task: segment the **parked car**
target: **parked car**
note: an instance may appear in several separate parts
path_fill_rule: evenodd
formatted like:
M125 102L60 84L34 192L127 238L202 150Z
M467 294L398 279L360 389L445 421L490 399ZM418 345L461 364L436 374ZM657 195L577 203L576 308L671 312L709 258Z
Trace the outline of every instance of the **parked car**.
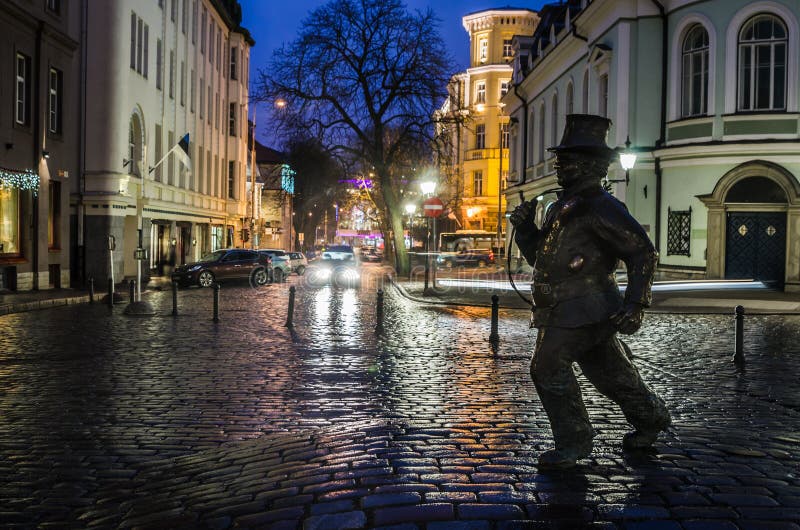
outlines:
M470 266L484 267L495 263L494 251L487 249L471 249L469 250L462 250L456 253L442 253L437 258L437 265L440 267L452 268L453 267L472 267Z
M320 258L308 266L307 277L309 284L314 285L356 286L360 285L361 276L357 261L352 247L345 245L335 245L329 247L321 253Z
M367 251L362 250L361 255L361 260L365 262L381 262L383 259L383 255L373 248L369 248Z
M183 286L196 285L203 287L209 287L215 282L231 279L249 279L253 285L260 286L268 283L271 266L269 256L263 255L251 250L239 249L224 249L211 252L196 262L176 267L172 274L172 280Z
M260 249L256 252L271 259L271 268L269 278L269 282L281 283L291 274L292 270L290 259L286 252L280 249Z
M303 253L299 252L290 252L288 254L290 261L292 271L299 275L303 275L308 265L308 261L306 257Z

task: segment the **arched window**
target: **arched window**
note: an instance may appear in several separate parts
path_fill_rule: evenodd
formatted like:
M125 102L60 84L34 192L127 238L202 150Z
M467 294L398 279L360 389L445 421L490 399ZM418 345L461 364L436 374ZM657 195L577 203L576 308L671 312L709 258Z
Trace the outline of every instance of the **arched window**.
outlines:
M682 46L682 75L681 80L682 118L707 114L707 106L709 75L709 37L705 28L699 24L694 24L687 33Z
M558 128L559 124L558 117L558 95L557 93L552 96L551 121L551 133L550 145L553 146L558 145Z
M545 124L545 108L544 104L541 104L539 112L538 142L538 161L540 162L544 160L545 156L545 137L546 133Z
M786 108L787 31L784 22L777 17L769 14L759 14L746 21L739 34L738 111L781 110Z
M142 142L143 137L141 121L138 114L134 113L131 117L129 125L129 143L128 148L129 174L141 176L142 153L143 155Z
M572 83L573 82L569 82L566 89L566 108L565 110L567 115L573 114L574 110L574 87Z

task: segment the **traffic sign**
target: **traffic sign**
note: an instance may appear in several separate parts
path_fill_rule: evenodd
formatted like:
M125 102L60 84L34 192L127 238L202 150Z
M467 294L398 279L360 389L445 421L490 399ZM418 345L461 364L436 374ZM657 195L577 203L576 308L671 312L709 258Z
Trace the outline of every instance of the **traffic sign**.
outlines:
M444 204L439 198L435 197L427 198L423 203L423 212L426 217L439 217L443 212L444 208Z

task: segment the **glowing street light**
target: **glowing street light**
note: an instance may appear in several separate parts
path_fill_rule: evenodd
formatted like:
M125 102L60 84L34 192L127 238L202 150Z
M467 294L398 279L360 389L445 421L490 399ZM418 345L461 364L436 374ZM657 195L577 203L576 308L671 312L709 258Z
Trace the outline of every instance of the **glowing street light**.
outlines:
M430 196L434 194L436 187L436 182L430 181L420 181L420 187L423 195Z

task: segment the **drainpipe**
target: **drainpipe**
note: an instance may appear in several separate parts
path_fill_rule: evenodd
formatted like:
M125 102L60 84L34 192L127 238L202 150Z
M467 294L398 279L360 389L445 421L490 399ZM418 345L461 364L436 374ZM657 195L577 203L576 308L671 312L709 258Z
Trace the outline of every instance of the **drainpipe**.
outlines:
M88 55L88 37L87 33L88 21L88 2L82 2L81 33L81 89L79 106L80 125L79 174L77 220L77 235L78 239L77 247L81 285L85 286L87 281L86 272L86 255L85 246L86 236L85 213L85 196L86 188L85 183L86 161L86 125L87 121L86 114L87 108L86 101L87 97Z
M41 82L41 64L42 42L44 27L44 22L40 20L37 27L33 71L33 100L34 104L33 113L33 153L34 167L38 170L42 157L43 147L42 143L41 102L40 92ZM33 222L32 233L32 244L33 290L39 290L39 226L39 201L41 194L33 196L32 207Z
M525 184L526 180L527 155L528 133L528 102L518 94L518 85L514 83L514 94L522 103L524 111L523 120L523 141L522 158L521 171L522 175L521 184Z
M656 143L656 148L663 147L666 141L666 123L668 82L667 78L668 66L668 17L663 4L658 0L650 0L657 6L659 10L662 23L662 79L661 96L660 137ZM655 157L656 192L655 245L657 251L660 251L661 236L662 184L663 176L659 157Z

